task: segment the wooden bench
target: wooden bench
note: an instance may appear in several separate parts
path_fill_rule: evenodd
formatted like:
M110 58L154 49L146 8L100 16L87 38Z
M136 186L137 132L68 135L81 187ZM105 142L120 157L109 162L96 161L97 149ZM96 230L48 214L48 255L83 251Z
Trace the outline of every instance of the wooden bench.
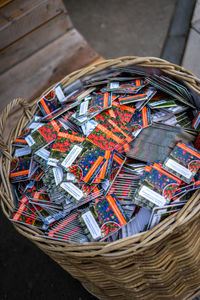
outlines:
M90 46L80 33L73 27L72 23L65 7L61 0L31 0L27 1L21 0L0 0L0 97L0 112L13 98L22 97L29 101L40 95L46 89L51 85L60 80L69 73L102 58Z

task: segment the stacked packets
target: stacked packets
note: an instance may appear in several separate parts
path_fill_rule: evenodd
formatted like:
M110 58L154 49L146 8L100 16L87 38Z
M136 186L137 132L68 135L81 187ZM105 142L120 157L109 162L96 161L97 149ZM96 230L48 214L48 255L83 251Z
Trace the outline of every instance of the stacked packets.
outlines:
M10 174L10 180L16 202L16 207L10 218L14 222L38 228L46 238L72 242L111 241L138 233L153 227L164 218L182 208L200 184L200 157L199 146L200 112L196 109L191 93L183 84L163 75L152 75L129 67L107 70L83 78L66 87L58 84L39 100L36 114L24 129L21 135L13 141L14 150Z

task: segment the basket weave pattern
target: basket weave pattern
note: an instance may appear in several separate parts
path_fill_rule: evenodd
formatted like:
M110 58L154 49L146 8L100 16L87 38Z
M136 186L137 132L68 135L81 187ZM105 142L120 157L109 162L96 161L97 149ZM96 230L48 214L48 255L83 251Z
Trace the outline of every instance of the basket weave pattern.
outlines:
M200 282L200 193L196 192L180 212L172 215L156 226L152 230L111 243L103 242L94 242L83 244L61 242L45 239L39 230L26 227L20 224L13 225L17 231L29 239L74 277L78 279L89 291L101 299L125 300L132 299L181 299L193 299L193 292L199 288ZM9 181L9 173L12 154L12 140L20 134L23 128L32 117L36 109L36 101L32 104L27 104L24 99L18 98L8 105L0 116L0 160L1 186L0 190L1 204L4 213L8 218L14 207L14 202ZM148 57L137 57L133 56L104 61L83 69L74 72L64 78L61 83L66 86L82 76L99 71L111 66L119 67L133 65L158 68L167 74L184 81L189 88L200 95L200 80L190 72L181 67L158 58ZM10 112L15 105L21 105L23 112L16 126L11 132L5 144L3 137L3 133Z

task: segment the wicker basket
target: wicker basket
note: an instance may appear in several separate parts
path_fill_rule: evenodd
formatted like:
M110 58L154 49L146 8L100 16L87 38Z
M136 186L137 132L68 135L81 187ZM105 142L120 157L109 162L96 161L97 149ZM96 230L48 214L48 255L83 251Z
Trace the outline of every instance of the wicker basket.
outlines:
M37 229L32 229L19 224L14 225L17 231L29 239L54 260L64 269L77 279L92 293L101 299L144 299L191 299L198 294L200 282L200 193L196 192L182 210L164 220L150 231L116 241L112 243L102 242L94 242L82 244L72 244L45 239ZM15 100L6 107L0 117L0 126L1 174L2 180L0 194L2 200L1 204L4 214L8 217L14 207L14 203L9 180L9 174L12 151L11 141L19 135L23 128L33 115L36 108L35 103L29 105L21 98ZM157 58L147 57L143 58L137 57L124 57L116 59L107 60L77 71L69 75L62 80L62 84L66 86L82 76L99 71L111 66L122 66L135 65L160 69L167 74L180 79L196 94L200 94L200 80L190 72L181 67ZM16 104L23 107L24 111L16 126L11 132L6 145L3 141L3 133L9 113Z

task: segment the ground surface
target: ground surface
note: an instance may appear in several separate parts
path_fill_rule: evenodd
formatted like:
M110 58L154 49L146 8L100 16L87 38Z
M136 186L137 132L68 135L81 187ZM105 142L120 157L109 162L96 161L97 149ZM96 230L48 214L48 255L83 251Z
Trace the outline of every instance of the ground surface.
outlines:
M65 3L75 27L80 31L95 50L105 58L114 58L127 55L150 56L160 56L174 12L176 0L108 0L110 1L102 0L81 0L77 1L71 0L64 0Z

